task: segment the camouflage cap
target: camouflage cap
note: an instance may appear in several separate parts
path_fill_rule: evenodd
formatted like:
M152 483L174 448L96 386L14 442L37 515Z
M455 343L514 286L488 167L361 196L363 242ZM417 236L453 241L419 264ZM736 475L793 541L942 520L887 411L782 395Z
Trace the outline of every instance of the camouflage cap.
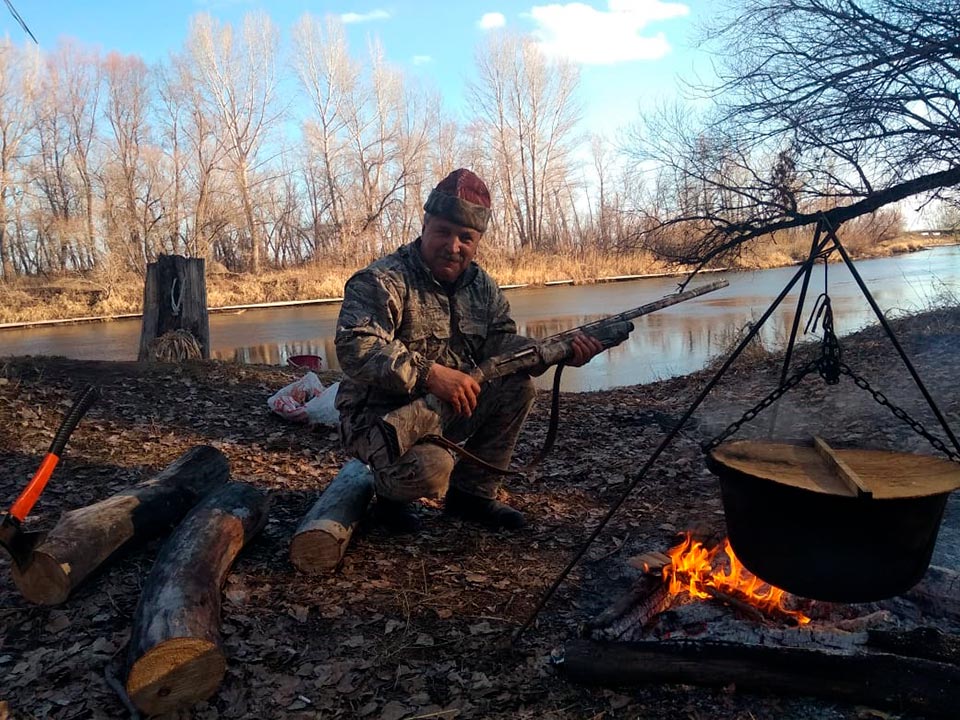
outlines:
M472 228L484 233L491 217L491 198L485 183L473 172L463 167L452 172L442 180L430 194L423 208L430 215L439 216L463 226Z

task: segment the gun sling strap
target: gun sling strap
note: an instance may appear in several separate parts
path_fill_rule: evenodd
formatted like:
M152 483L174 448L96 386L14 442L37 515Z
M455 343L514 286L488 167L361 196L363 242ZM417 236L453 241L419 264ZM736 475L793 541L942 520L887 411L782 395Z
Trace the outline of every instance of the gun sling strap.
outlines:
M534 459L525 465L517 469L501 468L495 466L478 457L460 445L440 435L433 434L423 437L424 441L434 443L451 451L462 459L497 475L519 475L535 468L543 461L552 448L556 438L559 422L560 382L564 363L560 363L555 366L552 391L550 419L544 445Z

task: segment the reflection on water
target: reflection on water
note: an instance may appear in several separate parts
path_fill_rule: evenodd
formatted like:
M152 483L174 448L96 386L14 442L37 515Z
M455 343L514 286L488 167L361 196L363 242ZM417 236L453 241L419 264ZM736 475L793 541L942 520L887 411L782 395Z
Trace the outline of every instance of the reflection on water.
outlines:
M562 387L565 391L584 391L649 382L702 369L713 357L728 352L747 324L756 321L796 272L796 267L769 270L726 274L729 287L633 320L636 329L627 341L592 360L586 367L565 370ZM285 365L289 357L300 354L320 355L324 368L339 369L333 341L339 304L327 304L248 311L237 315L210 315L212 357L235 362ZM677 290L677 279L658 278L645 280L582 286L564 286L510 290L507 295L520 332L531 337L545 337L658 299ZM856 266L882 310L891 315L919 311L948 297L960 298L960 247L944 247L909 255L857 262ZM135 360L139 339L139 320L86 325L64 326L0 332L0 355L63 355L79 359ZM829 287L837 332L841 336L878 322L845 265L830 265ZM767 347L778 348L786 343L795 314L799 289L794 290L762 328L760 336ZM816 270L801 321L806 322L817 295L823 290L823 270ZM537 378L538 387L549 388L552 372Z
M321 358L321 368L339 370L339 365L337 361L333 338L329 337L321 340L283 343L265 343L257 345L225 349L218 349L211 351L211 357L215 359L238 362L248 364L287 365L289 358L300 355L313 355Z

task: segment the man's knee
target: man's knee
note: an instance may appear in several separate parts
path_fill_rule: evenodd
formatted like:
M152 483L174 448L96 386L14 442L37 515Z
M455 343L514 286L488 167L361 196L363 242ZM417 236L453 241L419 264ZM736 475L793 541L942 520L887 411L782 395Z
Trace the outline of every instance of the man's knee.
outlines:
M516 373L507 378L504 388L511 396L515 396L518 402L528 406L532 404L536 395L536 389L534 381L529 375Z
M395 501L413 501L423 497L440 497L446 492L455 461L450 452L432 443L419 443L412 448L397 461L393 463L374 464L376 495Z

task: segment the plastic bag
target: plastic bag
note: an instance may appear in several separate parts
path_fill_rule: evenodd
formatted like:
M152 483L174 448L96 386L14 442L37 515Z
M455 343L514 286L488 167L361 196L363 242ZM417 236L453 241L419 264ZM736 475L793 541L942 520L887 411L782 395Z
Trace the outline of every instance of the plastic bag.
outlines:
M314 424L334 426L339 423L339 413L335 407L335 402L340 382L336 382L327 387L317 396L308 401L305 406L308 417L308 422Z
M339 421L339 415L333 406L339 385L339 382L325 388L315 373L309 371L304 376L281 389L268 398L267 403L269 409L289 421L313 424L336 425Z

